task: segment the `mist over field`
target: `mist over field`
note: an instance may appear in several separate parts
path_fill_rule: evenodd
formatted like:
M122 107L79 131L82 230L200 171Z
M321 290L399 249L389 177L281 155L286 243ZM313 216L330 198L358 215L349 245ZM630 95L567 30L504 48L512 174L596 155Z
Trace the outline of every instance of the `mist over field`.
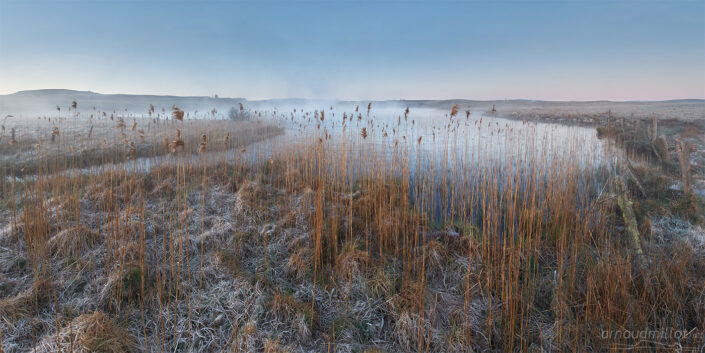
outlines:
M425 1L157 2L0 0L0 352L363 352L701 352L705 344L705 30L705 4L701 1Z
M135 115L146 115L150 104L166 111L177 105L185 111L206 113L214 109L224 114L231 108L243 103L250 107L270 110L297 107L309 110L333 105L365 105L368 101L293 98L285 99L250 100L243 98L209 97L195 96L191 97L152 95L118 94L105 94L86 91L78 91L58 89L46 89L18 92L0 96L0 114L10 114L32 116L56 114L56 107L67 109L72 101L81 101L81 111L85 114L92 111L125 112ZM489 112L494 104L502 114L540 114L564 115L568 117L578 114L595 115L605 113L610 110L617 115L630 116L634 113L636 118L646 118L655 117L659 119L678 118L685 120L694 120L705 119L705 99L690 99L659 101L630 101L622 102L600 101L568 102L523 100L519 99L505 100L446 99L444 100L392 100L374 101L376 107L392 108L402 111L405 107L443 109L447 110L458 104Z

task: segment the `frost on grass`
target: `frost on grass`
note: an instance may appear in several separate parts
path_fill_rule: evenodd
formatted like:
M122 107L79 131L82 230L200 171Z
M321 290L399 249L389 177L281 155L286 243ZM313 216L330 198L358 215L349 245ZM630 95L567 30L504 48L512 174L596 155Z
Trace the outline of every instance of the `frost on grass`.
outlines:
M398 264L380 266L360 242L350 242L314 276L314 251L309 220L314 194L305 188L291 198L261 181L244 181L236 194L215 183L205 195L198 188L183 195L177 212L168 212L172 202L169 196L150 196L144 203L138 198L119 198L125 202L117 209L106 208L103 201L87 193L80 205L85 223L60 227L56 219L48 219L51 235L47 239L47 255L52 257L51 271L56 274L54 284L44 281L23 287L18 281L32 272L10 267L10 255L4 252L0 258L5 265L2 275L11 282L0 301L0 310L5 318L14 317L12 323L2 320L5 350L13 353L35 348L40 352L59 351L98 351L121 352L168 349L184 351L210 351L238 348L244 351L320 351L332 347L337 351L354 351L378 349L406 351L428 346L433 351L462 347L463 334L456 330L444 333L450 327L470 327L482 333L481 316L463 325L465 315L460 315L463 299L444 266L447 250L440 243L432 242L421 248L430 278L436 278L423 289L440 295L426 294L422 318L413 306L417 292L398 288ZM23 224L4 225L1 233L4 244L9 244L13 238L22 238ZM462 278L464 269L458 268L455 278ZM183 193L183 189L173 184L170 189ZM56 211L54 202L44 205ZM54 295L60 312L54 311ZM39 341L32 347L33 334Z
M299 169L267 161L268 175L239 166L204 168L160 166L147 173L119 172L90 180L63 199L49 192L42 201L32 194L21 201L30 206L0 228L0 323L5 352L94 351L129 352L137 351L356 352L442 352L501 351L517 341L534 351L567 349L560 341L580 327L581 294L587 284L576 280L567 285L571 271L558 272L567 265L550 250L563 245L555 242L559 229L542 227L548 214L524 215L520 219L543 231L531 240L541 245L524 252L514 252L519 243L490 242L474 225L460 224L433 226L416 208L401 201L408 192L397 181L322 190L318 179L305 179ZM653 268L664 269L664 274L626 267L629 258L610 258L615 252L595 252L584 244L569 251L587 259L574 268L577 278L591 278L591 290L627 289L630 281L609 289L602 286L615 280L653 278L664 282L663 288L676 288L692 294L695 284L668 280L684 269L698 270L696 259L704 248L702 228L676 218L661 218L653 221L654 248L687 241L687 246L673 246ZM683 317L702 317L705 299L689 294ZM625 291L615 294L611 309L640 302ZM508 327L520 328L523 337L510 337ZM676 291L663 290L660 294L678 300ZM374 242L379 234L387 235L386 244ZM500 272L514 280L498 281Z
M141 350L136 339L134 337L111 321L109 317L101 312L97 311L92 313L83 314L71 321L66 327L62 327L58 333L54 335L44 337L40 343L33 350L41 353L58 352L70 352L85 353L94 352L121 353L136 352Z

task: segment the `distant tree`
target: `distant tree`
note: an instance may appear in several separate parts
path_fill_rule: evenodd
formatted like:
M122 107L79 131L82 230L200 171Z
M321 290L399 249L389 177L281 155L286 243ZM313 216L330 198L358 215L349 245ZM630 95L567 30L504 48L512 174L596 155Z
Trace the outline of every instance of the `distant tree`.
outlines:
M234 107L231 107L228 113L228 117L230 120L237 121L241 121L250 119L250 117L249 113L242 108L239 109Z

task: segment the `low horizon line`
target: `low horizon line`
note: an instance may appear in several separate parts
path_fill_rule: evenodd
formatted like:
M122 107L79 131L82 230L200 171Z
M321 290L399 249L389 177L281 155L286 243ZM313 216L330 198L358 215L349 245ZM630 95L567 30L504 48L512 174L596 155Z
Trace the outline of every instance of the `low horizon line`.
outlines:
M403 98L381 99L354 99L332 98L313 98L291 97L270 98L252 99L244 97L239 97L221 96L216 94L210 95L186 95L164 94L128 93L105 93L89 90L84 90L64 88L41 88L37 89L26 89L13 92L0 94L0 96L8 96L20 93L28 92L49 91L62 91L82 93L91 93L101 95L149 96L160 97L193 98L228 99L241 99L254 102L261 101L290 100L329 101L352 102L361 102L366 101L370 102L401 101L455 101L459 100L483 102L506 101L552 102L563 103L583 103L600 102L623 103L636 103L641 102L645 103L654 102L685 101L705 101L705 97L701 98L677 98L653 100L654 99L641 99L621 100L599 99L579 100L575 99L565 100L536 99L528 98L512 98L490 99L454 98L431 99L425 98Z

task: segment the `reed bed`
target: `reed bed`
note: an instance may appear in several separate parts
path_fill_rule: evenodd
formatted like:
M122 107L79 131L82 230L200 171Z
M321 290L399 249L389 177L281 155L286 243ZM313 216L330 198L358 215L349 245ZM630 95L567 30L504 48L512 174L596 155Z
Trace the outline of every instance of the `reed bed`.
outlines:
M98 116L91 120L41 119L31 125L16 125L15 143L1 141L0 152L7 157L3 166L1 253L0 258L0 342L5 351L90 351L109 347L108 351L338 351L342 352L608 351L631 347L653 351L702 346L705 318L705 242L698 244L698 224L688 223L682 236L663 238L665 223L658 223L647 237L647 217L636 217L637 241L630 238L623 204L639 211L639 192L632 181L624 158L636 159L611 142L595 140L595 132L493 118L456 106L430 120L405 107L394 113L395 118L378 118L371 102L363 113L358 106L248 111L249 121L189 119L189 113L174 107L170 120ZM683 332L645 340L623 332ZM100 151L95 155L73 152L80 149Z

